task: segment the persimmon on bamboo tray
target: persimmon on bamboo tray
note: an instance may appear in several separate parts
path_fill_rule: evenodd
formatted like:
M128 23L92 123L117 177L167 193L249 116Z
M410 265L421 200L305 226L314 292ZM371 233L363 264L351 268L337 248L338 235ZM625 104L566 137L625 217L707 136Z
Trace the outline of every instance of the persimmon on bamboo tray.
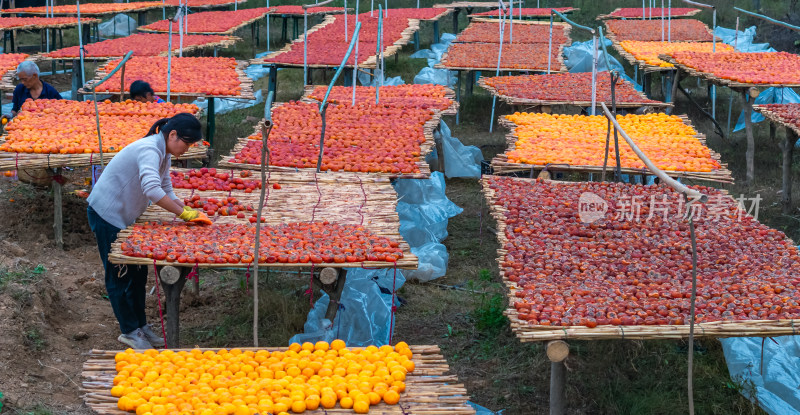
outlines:
M659 54L668 54L676 52L689 52L712 53L716 48L716 52L733 52L734 48L727 44L719 42L715 45L711 42L689 42L633 41L626 40L618 43L614 41L613 46L618 52L633 65L637 65L647 72L662 71L671 71L675 69L674 65L659 58Z
M405 84L379 87L379 97L381 104L397 106L427 109L442 115L455 115L458 108L458 103L455 99L455 92L451 89L441 85L429 84ZM352 102L353 96L353 87L334 86L328 98L328 102L335 103ZM307 85L302 98L303 102L320 103L324 98L329 86L317 86ZM374 103L376 96L376 87L357 86L355 98L357 102Z
M515 76L483 77L478 80L478 84L482 87L511 105L562 105L591 106L592 77L591 73L562 73L559 74L523 75ZM620 78L617 82L615 94L617 108L650 106L648 107L668 107L672 105L649 99L641 92L636 90L632 84L626 80ZM597 72L596 102L611 102L611 82L609 72Z
M384 9L385 14L386 12L385 18L397 19L402 18L416 19L422 21L436 21L449 14L452 13L453 9L443 8L394 8L390 9Z
M457 43L453 42L442 58L441 62L433 67L455 70L478 70L493 71L497 70L499 48L497 43ZM549 45L545 43L516 43L510 44L503 44L502 55L500 65L500 71L516 72L521 71L546 71L548 66L548 53ZM567 69L563 61L563 45L553 44L550 53L550 64L551 72L566 72Z
M360 177L347 173L269 172L266 182L263 223L274 225L290 222L312 222L318 220L327 220L342 224L362 226L380 236L397 237L400 220L396 211L397 197L389 179L377 177ZM214 223L254 223L260 195L261 181L258 172L218 168L171 169L173 190L185 204L204 211ZM175 215L160 208L153 207L140 217L139 221L172 221Z
M187 18L188 20L187 26L189 34L222 34L231 35L237 30L261 19L268 15L273 8L265 8L242 9L235 11L211 11L189 14ZM138 27L137 30L141 32L168 32L169 28L168 20L160 20L156 22L145 26ZM175 26L172 31L176 31Z
M225 6L232 5L236 3L242 4L246 2L246 0L164 0L166 5L176 7L180 4L188 5L188 7L193 8L208 8Z
M14 82L14 78L16 74L16 69L20 63L30 57L28 54L20 53L4 53L0 55L0 74L2 74L2 78L0 80L0 90L13 90L15 87Z
M501 118L501 123L513 132L507 136L508 150L492 159L492 165L497 173L507 173L525 170L542 169L552 164L554 170L570 170L588 172L600 172L604 163L605 144L608 133L608 119L604 116L567 115L518 112ZM733 182L731 172L720 161L720 156L705 145L705 138L693 128L688 118L658 113L640 115L632 114L616 116L620 125L655 165L671 176L726 182ZM625 141L621 140L619 146L622 171L632 174L648 174L646 167ZM607 171L614 171L616 157L612 137L609 147Z
M308 68L330 68L340 66L350 44L350 39L345 37L344 25L345 17L338 16L326 16L324 21L318 25L308 30L307 57ZM385 19L383 23L383 36L382 40L384 57L392 56L400 50L402 46L409 43L413 35L419 28L419 20L400 18L398 19ZM369 13L361 13L358 18L362 26L359 36L358 48L358 66L365 68L372 68L376 66L377 35L378 17L370 17ZM283 48L264 57L252 60L252 64L275 64L288 67L302 67L304 63L304 42L307 35L301 35L299 39L294 41ZM353 66L356 61L355 53L352 53L344 66ZM349 26L353 25L354 17L349 16ZM351 36L353 32L349 32L347 36Z
M519 21L514 24L513 32L506 27L504 34L503 47L514 43L549 43L550 24L545 22L525 21ZM483 19L477 18L472 21L456 38L453 42L466 43L499 43L499 30L500 20L494 19ZM554 22L553 27L553 45L568 44L570 40L571 25L561 22Z
M66 17L0 17L0 30L26 30L50 28L66 28L78 26L78 18ZM81 24L90 24L99 23L100 19L89 19L81 18Z
M435 4L431 7L438 8L492 8L490 9L499 8L498 3L494 2L468 1L456 1L449 3ZM514 4L521 4L524 2L520 0L521 1L514 1Z
M187 96L191 97L204 96L223 98L232 98L255 99L253 91L253 82L243 71L248 65L247 61L239 62L232 58L220 57L172 57L171 62L171 95L176 96ZM156 93L165 97L167 88L167 57L134 57L128 60L125 66L125 91L129 91L131 83L137 80L143 80L149 83ZM122 71L118 71L104 83L97 87L97 93L121 94L120 88ZM96 79L90 82L97 83L118 65L121 59L110 62L98 68ZM82 88L81 92L85 94L90 92Z
M122 415L131 413L120 409L150 405L148 412L157 413L162 408L152 409L157 405L166 406L167 400L157 393L144 400L141 393L127 387L131 375L138 369L146 379L145 388L160 381L177 379L169 372L191 365L190 360L198 361L197 393L206 395L190 404L196 413L205 413L197 405L213 411L219 406L235 414L241 405L241 413L287 413L293 409L311 414L335 413L340 414L354 413L355 401L359 401L358 409L373 414L475 415L475 410L467 404L467 391L455 375L447 375L451 371L438 346L408 345L401 341L389 352L390 346L359 348L345 348L339 339L328 344L323 342L285 347L220 349L185 349L154 351L117 351L91 350L81 372L85 404L100 415ZM363 392L340 398L335 391L348 389L347 385L337 381L336 373L349 369L356 373L370 365L375 367L374 373L380 372L376 379L367 381ZM295 383L288 401L279 395L284 386L279 379L288 376L301 380L305 372L313 372L324 384ZM253 377L245 376L244 384L216 377L217 369L224 369L236 373L252 368ZM232 404L235 394L243 394L242 404ZM158 373L146 377L150 365L150 361ZM309 363L303 370L295 363L296 359ZM276 390L274 397L267 389ZM311 353L306 356L303 347Z
M662 41L662 23L660 19L658 20L606 20L604 23L607 29L606 37L615 42L619 42L625 40L648 41ZM663 39L666 40L688 42L700 41L701 42L713 42L713 35L710 28L700 21L695 19L671 20L671 38L668 34L668 29L666 21L664 25Z
M159 1L152 1L148 2L109 3L85 3L80 5L80 11L82 16L97 15L101 15L139 11L144 11L157 8L161 8L164 5ZM51 12L56 15L77 15L77 5L73 4L61 5L48 8L44 6L18 8L2 10L1 14L30 14L35 15L39 14L43 15Z
M513 10L513 14L514 18L521 17L523 18L528 17L550 17L552 9L561 13L568 14L581 9L570 7L544 8L525 8L515 7ZM498 9L488 11L470 14L469 17L500 17L500 11ZM510 8L508 12L511 12Z
M136 57L147 56L167 56L169 49L169 34L137 33L126 37L111 39L84 45L84 57L92 59L111 59L124 57L131 50ZM207 48L232 46L239 38L229 36L209 35L183 35L183 52L187 53L197 50ZM52 59L76 59L80 57L79 46L72 46L41 55L41 58ZM174 57L179 54L180 35L172 34L172 51Z
M794 320L800 317L800 252L785 234L761 224L745 210L754 208L748 200L740 210L738 202L718 189L692 186L710 197L707 203L688 208L682 196L663 184L649 186L602 182L560 182L484 175L482 186L493 216L498 220L499 258L500 272L509 291L510 305L506 312L513 330L522 341L562 339L644 339L679 338L688 336L692 272L692 255L687 212L693 214L697 238L697 287L695 336L713 337L786 335L797 333Z
M36 101L28 100L23 104L18 115L6 126L6 134L0 145L0 170L41 167L84 166L100 163L99 148L94 105L92 101L53 100L41 99ZM144 136L157 120L183 112L195 114L200 110L193 104L143 103L129 100L121 103L107 101L98 103L104 158L105 163L128 144ZM181 159L206 157L207 145L194 145ZM63 122L67 116L70 122Z
M354 108L348 101L327 108L323 155L321 171L333 171L366 173L395 178L426 178L430 176L429 167L423 157L434 148L433 131L439 124L441 115L426 109L369 103L357 103ZM270 171L295 171L299 169L315 171L318 159L321 128L322 124L318 104L298 102L290 102L275 107L272 111L273 126L268 143L270 154L269 167ZM259 129L252 136L240 140L232 150L233 155L225 158L220 162L219 166L260 170L262 141Z
M665 18L668 16L673 18L680 17L691 17L701 12L701 10L696 8L678 8L674 7L670 8L618 8L606 15L599 15L596 19L656 19L661 20L662 16Z
M658 57L686 71L690 75L706 79L715 83L733 88L744 88L753 86L766 87L800 87L800 56L785 52L746 53L742 52L709 53L687 52L676 52L669 54L663 54Z
M343 14L345 8L341 7L313 7L309 8L304 12L302 6L294 5L281 5L272 7L273 11L270 14L293 16L303 16L305 14L309 15L332 14Z
M785 104L776 104L754 105L753 109L763 115L769 120L791 130L796 134L800 134L800 104L796 103L787 103Z

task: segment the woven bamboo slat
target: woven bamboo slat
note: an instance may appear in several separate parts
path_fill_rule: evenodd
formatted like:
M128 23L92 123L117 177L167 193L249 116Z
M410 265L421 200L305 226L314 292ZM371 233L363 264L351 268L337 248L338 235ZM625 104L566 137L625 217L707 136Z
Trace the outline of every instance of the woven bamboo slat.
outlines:
M0 31L19 30L30 30L53 29L63 29L68 28L77 27L78 23L77 20L73 23L64 23L42 24L29 24L17 26L8 27L4 27L0 26ZM93 18L89 18L85 19L82 16L81 23L84 24L95 24L100 22L100 19ZM1 20L0 24L2 24Z
M569 340L650 339L677 339L689 337L689 325L633 325L619 326L603 325L592 328L581 326L552 326L532 325L528 321L520 319L514 304L518 299L514 294L520 288L506 277L504 269L500 266L500 274L509 292L509 306L503 313L509 318L511 329L522 342L557 340ZM749 321L721 321L697 323L694 330L694 337L735 337L793 335L800 334L800 320L796 329L794 320L751 320ZM505 252L502 248L507 242L505 235L507 225L504 207L495 204L497 196L488 184L488 176L481 179L483 192L489 206L490 212L497 222L497 235L500 246L498 261L501 263L505 261ZM580 184L571 182L560 182L565 185ZM531 180L529 179L513 179L517 180Z
M241 89L240 95L209 95L202 93L171 92L171 96L176 97L187 97L190 99L195 99L199 97L214 98L227 98L255 100L253 80L246 75L245 70L250 63L247 61L239 61L235 70L239 78ZM108 73L98 70L94 79L88 82L86 87L80 89L78 93L85 94L91 94L90 90L87 89L90 84L96 83L103 79ZM119 92L119 83L111 83L109 80L109 85L112 91L103 91L102 94L116 96L127 93L125 91ZM156 94L166 97L166 91L156 91Z
M554 163L547 165L538 165L509 162L506 153L515 149L515 145L518 140L515 130L518 125L500 116L499 123L512 131L506 135L507 147L506 152L497 155L491 163L496 174L506 174L524 171L540 170L545 168L549 170L594 173L601 173L603 170L602 166L585 166ZM727 168L727 164L721 162L721 155L710 148L711 158L721 163L721 168L708 172L672 171L664 171L671 177L710 181L725 183L734 183L732 172ZM646 169L628 168L623 167L621 170L624 174L647 175L653 174ZM705 135L698 133L695 137L702 145L707 147ZM680 117L685 124L693 127L688 117L684 115ZM606 172L612 172L615 168L610 158Z
M621 19L628 19L633 20L639 18L633 17L635 18L620 16L615 16L614 14L619 12L624 8L618 8L608 14L602 14L597 16L596 20ZM698 14L703 10L699 9L693 9L691 12L685 13L677 15L668 13L673 18L691 17ZM653 20L656 20L655 16L653 16ZM659 15L658 20L662 19Z
M216 32L210 32L190 31L186 33L190 34L211 35L233 35L236 31L264 18L270 14L269 12L265 12L263 15L257 16L253 18L238 24L224 31ZM157 30L148 28L144 26L137 27L137 31L145 33L168 33L168 29L164 30ZM242 39L236 38L240 41ZM192 28L191 24L189 27Z
M251 64L266 65L271 65L275 64L279 67L304 67L303 63L283 62L271 62L267 60L275 59L288 52L295 46L301 48L306 35L300 35L300 37L282 48L263 57L250 60ZM413 34L419 30L419 20L415 19L408 19L408 27L401 32L401 36L391 44L387 44L383 52L384 58L391 57L397 53L412 40ZM359 68L368 69L376 69L378 56L373 53L365 59L358 63ZM308 35L313 33L334 22L337 16L326 16L324 20L319 24L308 30ZM309 62L307 67L312 68L329 69L338 68L340 64L322 64ZM345 67L353 67L353 65L345 65ZM313 60L313 55L308 58Z
M440 63L436 64L433 68L440 69L476 71L497 71L496 58L494 63L486 62L486 65L482 67L464 67L452 66L446 63L448 54L446 51L442 56ZM563 50L566 45L558 45L557 61L552 62L551 73L560 73L568 71L563 58ZM522 68L515 68L499 67L500 72L546 72L547 70L546 65L540 68L536 67Z
M224 3L212 4L201 4L203 5L190 4L189 7L191 9L199 9L204 10L218 8L226 8L237 3L241 5L242 4L246 3L246 0L233 0ZM172 4L167 3L167 7L177 7L177 1Z
M497 8L499 7L497 2L491 2L469 1L455 1L448 4L435 4L430 7L437 8L453 8L451 9L460 8ZM515 5L524 3L522 1L514 1Z
M386 178L413 178L420 179L429 178L431 173L429 164L425 160L425 156L434 149L435 145L433 132L439 125L442 113L434 113L434 115L430 120L426 122L423 128L425 140L420 146L420 155L415 163L419 171L416 173L395 173L379 172L375 173L347 172L347 174L356 175L363 177L369 177L374 176ZM233 148L228 156L223 157L218 164L220 167L241 169L260 170L260 165L238 163L233 160L233 156L244 148L250 138L245 137L239 138L237 143ZM315 172L316 168L305 168L285 167L270 165L267 169L272 172ZM260 130L256 129L255 134L260 134Z
M50 154L22 153L0 152L0 171L9 170L40 168L75 167L85 167L93 165L99 165L101 160L99 153L67 154ZM208 147L203 145L193 145L185 154L175 159L179 160L202 159L207 158L208 154ZM119 152L103 152L103 159L106 164Z
M779 114L770 110L766 106L758 105L754 105L753 109L763 115L770 121L791 130L796 134L800 135L800 125L793 123L786 122L783 117Z
M605 20L604 24L606 28L604 35L615 44L625 40L632 40L636 41L643 39L631 38L626 38L622 36L616 34L610 24L609 20ZM708 42L713 41L714 35L712 30L706 25L704 25L706 31L712 38L705 40L688 40L682 39L681 42ZM720 42L723 40L717 36L717 41Z
M437 345L413 345L409 347L413 353L412 360L415 364L414 371L408 374L405 381L406 389L400 396L400 401L398 405L377 404L370 407L370 414L383 415L475 415L475 410L466 403L470 399L464 386L458 382L457 376L447 374L451 370ZM100 415L127 415L131 413L119 410L116 405L117 399L111 396L110 391L116 371L114 357L118 351L110 351L93 349L88 354L88 358L81 371L83 396L85 404ZM337 409L306 411L309 415L322 414L353 414L352 410ZM252 348L240 347L244 351L252 350L287 351L287 347ZM204 351L216 351L219 349L200 349ZM173 349L177 351L191 349Z
M312 11L309 10L306 14L309 16L327 15L344 14L344 8L340 8L336 10ZM303 17L305 13L299 12L300 13L286 12L281 12L279 8L270 13L273 14L283 16ZM353 13L353 8L348 8L348 13Z
M101 12L87 12L83 9L81 12L82 19L85 16L98 16L98 17L121 13L142 12L155 9L162 8L162 2L146 2L153 4L145 6L138 5L119 10L112 10ZM45 16L50 14L44 6L32 8L36 10L28 10L28 8L7 9L0 11L0 14L13 14L36 15L40 15ZM77 16L77 6L74 11L64 12L56 11L51 14L57 16Z
M612 41L612 45L615 50L633 66L637 66L646 73L663 72L670 72L676 69L673 67L665 67L653 65L649 64L642 60L638 59L629 52L622 47L620 43L616 41Z
M458 112L459 104L456 100L455 93L451 88L445 87L446 92L445 97L451 100L451 105L447 109L440 111L434 111L441 115L454 115ZM320 87L328 88L327 86L309 85L304 86L304 93L300 100L300 101L304 102L313 103L319 103L320 101L310 96L313 92L315 88Z
M242 40L241 38L233 36L229 36L216 42L212 42L196 45L188 45L183 47L183 53L192 53L199 50L214 48L227 48ZM47 53L42 53L34 56L34 60L49 61L68 60L79 59L78 55L74 56L52 57L46 56ZM97 61L119 59L125 56L124 54L117 56L96 56L88 55L83 58L90 59ZM168 57L168 51L164 51L157 56ZM179 52L177 48L174 48L172 54L174 56L178 56Z
M487 17L479 17L477 18L473 18L470 23L462 32L463 33L481 23L501 24L499 19ZM570 43L570 37L572 26L564 22L553 22L554 31L560 29L562 33L567 39L566 44ZM523 21L514 22L515 25L536 26L540 26L549 28L550 24L549 22L545 22L527 20ZM452 41L455 43L491 43L491 40L483 40L478 42L458 40L461 36L460 33L455 40ZM499 41L499 32L497 38ZM542 42L547 44L547 41ZM542 43L540 42L532 42L535 43Z
M543 14L535 14L527 13L523 10L521 17L522 19L529 18L545 18L550 16L551 12L550 13L551 8L541 8L547 12ZM488 12L475 13L467 15L471 18L498 17L498 14L487 14L490 13L497 13L497 10L493 10ZM559 12L566 15L580 10L580 8L570 7L561 7L557 8ZM519 12L517 7L515 7L513 17L514 15L515 25L517 22L517 18L520 17Z
M548 106L559 105L563 105L578 106L582 107L591 106L591 102L590 98L580 101L571 101L563 100L559 101L553 100L546 100L530 99L500 94L495 88L487 84L485 77L481 77L477 82L479 86L485 89L505 102L510 105ZM618 108L656 107L661 108L672 107L672 104L655 101L649 99L641 92L637 91L637 95L643 100L636 102L616 102ZM628 82L622 78L619 82Z
M763 88L773 87L790 88L796 88L800 87L800 84L787 83L781 84L743 83L722 78L710 73L699 71L676 61L671 55L664 54L660 54L658 58L672 64L679 68L689 75L692 76L707 80L715 84L732 88L748 88L752 87Z

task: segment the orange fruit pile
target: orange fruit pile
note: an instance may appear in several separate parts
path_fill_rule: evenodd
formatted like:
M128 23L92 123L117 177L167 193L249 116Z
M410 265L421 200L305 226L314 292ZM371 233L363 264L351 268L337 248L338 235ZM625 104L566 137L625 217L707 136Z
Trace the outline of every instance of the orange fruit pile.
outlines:
M662 41L662 23L659 18L658 20L609 20L605 23L609 31L615 35L617 41L627 40L650 41ZM671 38L668 37L668 24L664 21L664 40L679 41L696 41L711 42L713 39L708 27L699 20L693 19L676 19L671 21Z
M235 11L212 11L189 14L187 26L189 33L195 33L199 32L208 33L224 33L244 23L264 16L269 13L270 8L254 8L250 9L243 9ZM154 31L167 32L169 28L169 24L168 20L161 20L154 23L144 26L139 27L140 30L149 30ZM177 31L177 26L173 23L173 31Z
M499 47L497 43L452 43L445 58L441 61L443 66L451 68L464 68L493 69L497 67ZM513 44L503 44L500 69L543 70L547 70L547 61L548 43L519 43L515 41ZM551 71L559 71L562 65L559 61L560 49L558 44L554 43L551 52Z
M4 53L0 55L0 76L1 76L9 71L16 70L17 66L29 56L28 54L20 53Z
M379 100L381 104L399 106L405 106L442 111L450 107L454 102L446 96L447 90L444 86L432 84L409 84L405 85L387 86L380 87ZM334 86L328 98L328 102L352 102L352 87ZM356 103L375 103L376 87L356 86ZM318 85L308 96L314 100L323 101L328 87Z
M405 341L393 346L347 348L343 340L334 340L329 344L323 341L291 345L284 351L225 349L204 352L198 349L174 352L170 350L137 352L131 349L115 354L117 374L114 378L110 394L118 399L117 404L119 409L142 415L196 414L200 415L233 414L237 415L302 413L319 409L347 409L357 413L368 413L371 406L382 403L396 405L406 388L405 381L407 374L414 371L413 353Z
M455 42L474 43L474 42L485 43L499 43L499 23L480 21L472 23L457 36ZM513 26L513 43L548 43L550 26L547 24L526 24L520 23ZM553 30L553 44L558 45L569 42L569 37L567 34L567 26L563 25L554 25ZM512 39L512 32L507 21L504 32L504 45L508 44Z
M485 83L496 90L498 94L515 98L546 101L591 102L592 80L591 73L572 73L533 75L505 76L484 78ZM615 97L619 103L637 103L658 102L645 98L643 94L636 91L632 84L625 80L621 79L616 84ZM597 102L611 102L611 82L609 72L597 72L597 81L596 98Z
M163 34L136 33L126 37L112 39L84 45L85 57L93 58L110 57L121 57L132 50L135 56L166 56L169 48L169 35ZM208 45L220 42L229 38L224 36L210 35L184 35L183 42L184 47ZM79 58L79 46L74 46L56 50L43 56L51 58ZM177 55L180 42L180 35L173 35L172 40L173 55Z
M241 82L236 71L237 63L235 59L222 57L172 57L171 62L171 93L189 93L207 95L215 95L238 96L241 92ZM157 93L165 94L167 87L167 57L138 57L134 56L126 63L125 76L125 90L128 91L132 82L136 80L142 80L148 82ZM119 92L121 71L119 71L108 80L97 88L97 92ZM115 60L101 67L100 71L108 73L116 67L122 60Z
M71 17L54 17L50 18L42 17L0 17L0 28L5 29L9 29L30 26L50 26L72 24L77 25L77 18ZM82 20L83 23L90 23L83 19ZM91 19L94 23L95 19Z
M505 117L517 125L515 131L518 138L514 149L506 152L510 162L535 165L558 164L569 164L575 166L603 166L607 123L606 116L595 116L516 113ZM712 158L709 148L703 145L696 136L697 132L678 117L659 113L654 114L617 116L620 125L658 168L668 171L708 172L721 167L719 162ZM620 137L620 158L622 168L646 168L642 162ZM609 150L609 165L613 165L614 155L613 142Z
M655 41L651 42L626 40L619 42L621 46L638 60L654 66L671 68L675 66L658 58L658 54L670 54L676 52L695 52L710 53L714 51L714 46L712 42L665 42ZM716 46L716 52L733 52L734 48L727 44L720 42Z
M800 56L785 52L746 53L742 52L712 53L688 52L675 52L670 55L679 63L701 72L709 73L718 78L749 84L800 84Z
M160 1L152 1L148 2L109 3L84 3L80 5L80 10L82 14L98 14L128 12L148 8L154 8L163 6ZM3 11L5 13L29 13L44 14L51 11L55 14L77 14L77 7L74 3L69 5L61 5L48 8L43 6L8 9Z
M0 151L27 153L70 154L99 152L94 105L93 101L52 100L41 99L39 100L28 100L23 104L19 113L6 127L8 134L4 143L0 144ZM121 103L107 101L98 103L104 152L116 152L137 139L144 137L154 123L161 118L169 117L182 112L197 113L200 109L193 104L144 103L128 100Z
M423 125L434 117L430 110L407 106L367 103L358 103L353 108L348 100L335 106L329 106L326 113L326 128L324 142L324 152L321 169L326 171L377 172L404 174L420 172L417 163L421 156L421 145L426 139ZM276 166L302 168L315 168L318 160L320 135L322 125L318 104L290 102L272 109L273 127L269 137L270 165ZM262 144L260 134L250 137L244 148L233 156L231 162L260 165Z

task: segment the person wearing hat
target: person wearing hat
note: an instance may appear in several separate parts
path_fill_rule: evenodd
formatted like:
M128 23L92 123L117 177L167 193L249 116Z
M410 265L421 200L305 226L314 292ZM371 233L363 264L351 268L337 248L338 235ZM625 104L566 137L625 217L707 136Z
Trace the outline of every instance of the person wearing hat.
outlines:
M99 253L105 270L105 285L112 309L119 323L121 333L117 340L135 349L146 349L165 346L162 337L155 334L146 320L145 307L145 289L148 273L148 266L128 266L109 263L108 256L119 232L134 223L150 204L155 204L186 221L197 219L200 213L186 206L173 192L170 174L171 158L183 155L192 145L202 140L201 125L195 116L188 113L181 113L169 118L161 119L154 124L146 136L123 148L107 165L88 198L88 221L97 241Z

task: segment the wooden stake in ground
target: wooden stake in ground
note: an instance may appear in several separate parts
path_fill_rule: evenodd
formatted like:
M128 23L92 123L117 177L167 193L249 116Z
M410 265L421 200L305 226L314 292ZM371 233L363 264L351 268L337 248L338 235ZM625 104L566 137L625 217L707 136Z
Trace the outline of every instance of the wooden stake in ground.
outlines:
M261 179L261 188L257 213L254 253L253 292L254 313L253 322L253 331L254 347L258 347L258 312L259 308L258 299L258 272L259 268L260 236L262 214L265 197L265 191L267 186L266 179L266 167L269 161L268 139L272 126L272 122L266 119L262 125Z

